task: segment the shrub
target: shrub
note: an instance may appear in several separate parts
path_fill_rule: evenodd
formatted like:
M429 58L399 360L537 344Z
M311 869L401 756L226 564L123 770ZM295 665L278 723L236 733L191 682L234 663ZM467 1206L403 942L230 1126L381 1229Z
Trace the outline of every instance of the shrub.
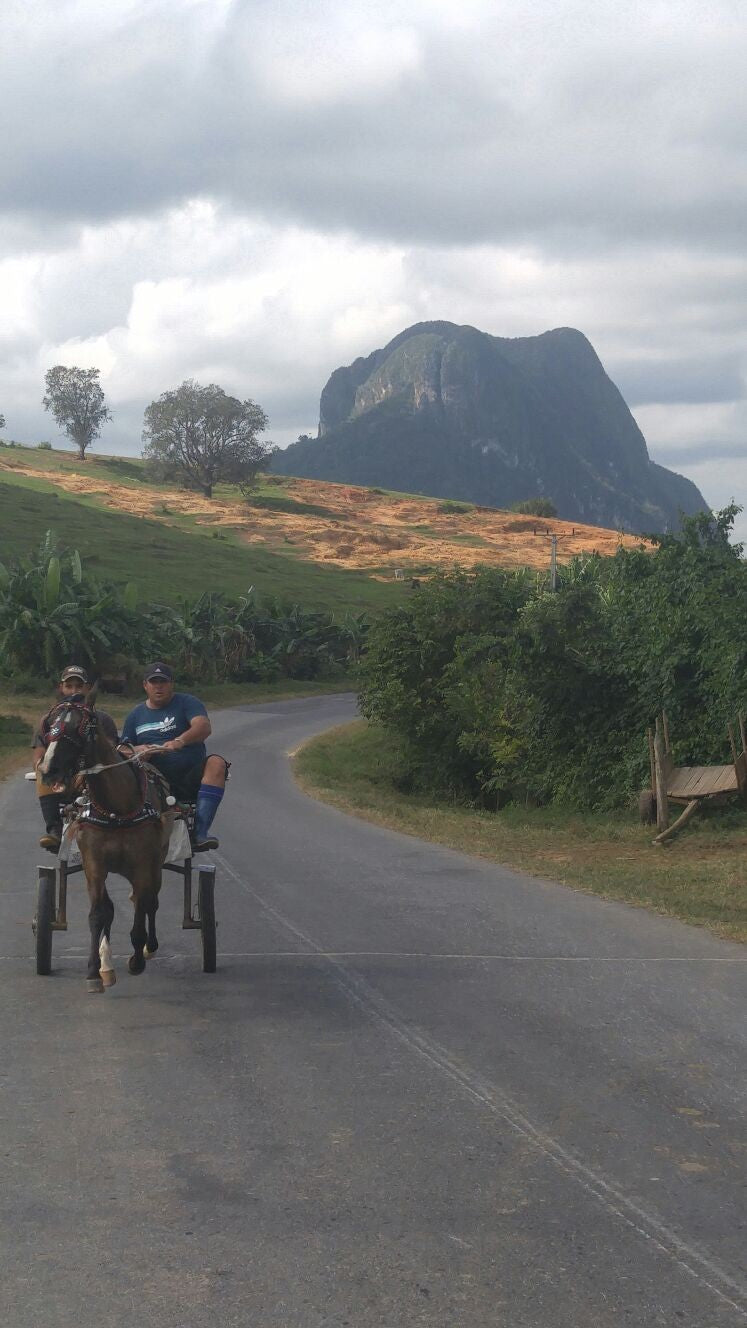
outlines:
M446 500L437 504L437 511L442 514L452 515L469 513L475 510L474 504L466 503L453 500Z
M726 722L747 706L747 566L727 538L737 509L732 507L717 515L686 518L681 534L661 536L654 551L620 549L614 559L580 558L560 570L557 593L531 573L480 568L475 575L437 575L406 604L388 612L373 625L362 667L361 706L367 717L385 724L400 739L413 785L493 804L518 796L590 808L624 804L647 777L645 730L660 708L668 711L678 764L722 763L730 758Z
M554 504L550 499L541 497L536 497L512 504L509 510L521 514L533 515L538 517L547 518L553 518L557 516L557 510Z

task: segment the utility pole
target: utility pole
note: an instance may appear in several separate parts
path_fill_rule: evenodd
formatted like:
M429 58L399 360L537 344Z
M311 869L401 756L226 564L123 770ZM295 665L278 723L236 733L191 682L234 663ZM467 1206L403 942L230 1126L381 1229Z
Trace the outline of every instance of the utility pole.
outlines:
M552 533L546 528L544 532L535 530L534 534L539 536L549 538L551 543L550 556L550 588L551 592L556 592L558 588L558 540L569 537L569 532L563 532L560 534ZM575 535L575 528L572 533Z

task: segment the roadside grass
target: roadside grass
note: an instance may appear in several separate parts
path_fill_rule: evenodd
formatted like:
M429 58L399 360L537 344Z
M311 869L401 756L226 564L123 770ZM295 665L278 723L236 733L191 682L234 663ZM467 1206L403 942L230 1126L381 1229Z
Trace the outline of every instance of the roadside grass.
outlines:
M38 720L55 704L56 696L54 688L30 690L0 696L0 780L31 767L31 743ZM316 681L285 679L270 683L220 683L186 687L182 690L195 690L212 713L227 708L321 695L335 694L352 690L354 685L349 679L343 677ZM133 687L124 695L100 694L99 701L101 708L110 713L120 727L126 715L144 696L142 689Z
M212 530L189 520L173 525L100 507L90 496L70 497L49 482L3 470L0 480L0 561L31 552L51 527L66 547L78 548L85 565L98 576L120 582L135 581L142 601L171 602L209 590L222 591L234 598L254 585L260 595L296 600L311 608L325 608L339 612L382 609L395 602L402 593L402 586L377 580L362 573L300 560L289 545L274 549L242 542L233 528L223 526L214 539Z
M398 762L396 739L380 728L358 721L326 733L303 746L293 760L298 782L311 794L370 821L604 897L647 908L711 930L730 940L747 941L747 814L737 807L698 816L670 845L654 848L652 827L642 826L634 812L578 813L555 807L528 810L512 805L494 814L397 790Z

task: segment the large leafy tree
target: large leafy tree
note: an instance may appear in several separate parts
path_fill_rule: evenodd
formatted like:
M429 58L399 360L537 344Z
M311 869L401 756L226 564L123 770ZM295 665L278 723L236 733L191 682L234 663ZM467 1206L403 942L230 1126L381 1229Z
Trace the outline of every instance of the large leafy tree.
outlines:
M111 418L99 380L100 371L94 368L86 369L56 365L45 374L46 393L43 399L44 408L50 411L58 425L77 446L79 459L83 460L87 449L100 433L103 423Z
M161 478L175 479L187 487L199 489L205 496L211 497L214 485L220 481L238 484L246 490L255 482L258 471L267 463L273 449L261 442L259 436L267 429L268 421L262 408L250 399L242 401L228 395L217 385L200 386L195 380L187 380L177 389L164 393L146 408L143 428L144 454Z

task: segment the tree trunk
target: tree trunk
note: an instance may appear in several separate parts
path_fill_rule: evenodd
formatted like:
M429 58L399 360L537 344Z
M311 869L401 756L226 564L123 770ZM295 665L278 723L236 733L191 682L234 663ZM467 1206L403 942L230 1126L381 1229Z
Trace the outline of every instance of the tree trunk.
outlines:
M204 496L208 498L212 498L212 484L207 483L203 483L202 488Z

